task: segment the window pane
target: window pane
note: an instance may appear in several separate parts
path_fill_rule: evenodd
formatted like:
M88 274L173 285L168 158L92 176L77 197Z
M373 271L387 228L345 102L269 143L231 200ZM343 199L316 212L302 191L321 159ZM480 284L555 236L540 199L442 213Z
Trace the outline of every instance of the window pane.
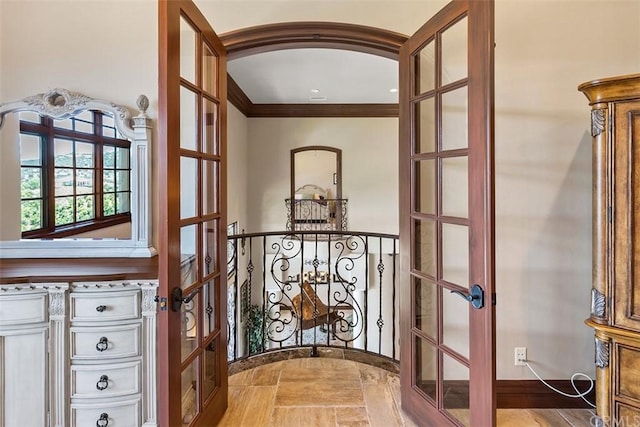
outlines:
M184 87L181 87L180 94L180 147L191 150L197 150L198 145L196 137L197 123L197 98L195 93Z
M113 215L116 213L115 206L115 196L113 193L103 194L103 215L106 216Z
M414 257L414 268L422 272L435 278L436 274L436 247L436 224L434 221L426 220L415 220L415 236Z
M54 166L73 166L73 146L72 141L61 139L54 139Z
M119 192L121 193L117 193L117 213L126 213L130 211L130 193L128 192Z
M205 43L203 46L203 68L202 85L204 90L216 96L217 90L217 62L218 58L208 46Z
M117 150L117 153L116 158L117 158L116 162L117 168L122 169L128 169L130 164L130 150L126 148L117 147L116 152Z
M103 136L115 138L113 137L117 137L114 120L112 115L110 114L105 113L102 118L103 127L102 128Z
M41 117L38 113L30 111L23 111L19 113L19 117L20 121L25 121L33 123L40 123L41 119Z
M460 157L442 158L442 176L442 215L461 217L468 218L468 159L465 155Z
M203 388L203 396L206 400L215 389L218 382L216 378L217 367L216 346L216 341L214 340L206 346L204 356L204 365Z
M119 191L128 191L130 187L129 182L129 175L130 177L129 171L117 171L116 174L116 190Z
M89 168L94 168L94 154L93 156L94 149L94 145L90 143L86 143L76 142L75 152L76 158L76 167Z
M425 279L421 279L414 277L415 307L415 327L418 328L435 340L437 339L438 324L437 323L438 316L437 309L437 288L434 281Z
M198 316L197 318L198 311L199 295L195 294L191 300L182 304L181 309L182 322L181 333L181 353L183 361L190 355L197 346L198 342L198 334L199 332L197 327L198 321ZM183 295L183 297L187 297L187 295Z
M469 302L447 289L443 289L442 301L442 335L443 344L447 346L465 357L469 357L469 311L472 306Z
M33 198L37 198L42 197L42 168L37 168L21 167L21 199Z
M180 185L181 189L180 196L180 218L187 218L196 216L197 210L198 179L197 174L198 170L197 165L197 160L193 158L181 157L180 166Z
M73 223L74 221L74 208L73 197L60 197L55 199L55 226Z
M77 169L76 172L76 194L85 194L94 193L94 169Z
M196 83L195 73L196 57L196 33L188 22L182 17L180 19L180 76L181 76L192 83Z
M442 225L442 279L454 284L465 287L469 287L469 231L467 226L446 223Z
M447 84L461 79L467 77L467 60L468 56L467 49L467 18L465 17L442 33L442 85Z
M66 119L64 120L54 120L54 127L62 129L66 129L71 130L73 129L73 123L72 119Z
M203 174L201 181L203 188L203 214L216 213L220 210L218 208L219 178L219 166L217 161L203 161Z
M416 147L415 149L416 153L428 153L435 152L436 148L436 117L435 100L434 96L429 98L425 99L416 104L415 109L416 120L417 124Z
M436 214L436 164L434 159L429 159L415 162L415 200L414 202L415 210L422 213L432 214Z
M436 401L437 391L437 355L436 348L426 340L416 337L415 340L415 359L416 363L415 370L415 376L416 386L434 401Z
M204 312L203 325L203 331L206 336L208 336L217 330L216 319L217 298L218 286L215 285L220 282L217 280L206 283L203 288L204 292L203 308Z
M22 201L21 206L21 231L23 232L42 228L42 200L30 200L28 201Z
M203 271L205 275L209 275L218 271L218 246L219 220L212 220L204 223L203 250Z
M470 406L469 384L470 376L469 368L465 366L445 353L443 357L443 405L456 419L461 425L466 427L470 426L470 414L469 410Z
M103 173L103 192L114 192L116 187L115 186L115 172L111 170L104 170Z
M468 88L465 86L456 90L442 94L442 150L448 150L468 147L468 109L467 102Z
M94 133L93 118L93 114L91 111L85 110L73 119L76 131L86 133Z
M417 56L414 58L416 70L415 69L416 77L415 86L416 90L416 94L424 93L435 88L435 44L432 39L425 47L421 49Z
M104 146L103 149L103 167L106 168L115 168L115 158L116 148L113 146Z
M218 141L217 119L218 109L217 104L207 99L204 99L203 112L204 116L203 129L203 151L212 154L219 154Z
M55 180L55 189L54 193L56 197L57 196L72 195L74 190L74 178L73 169L67 168L55 168L54 172Z
M199 412L198 393L199 388L198 379L198 372L197 367L199 363L199 357L196 357L191 363L181 374L181 403L182 419L183 425L188 426Z
M94 195L88 195L86 196L80 196L76 198L76 203L77 221L83 221L92 219L95 217L94 212Z
M21 164L25 166L31 166L42 165L41 140L39 136L24 134L20 134L20 152Z
M181 263L181 286L183 289L194 283L197 277L196 249L197 241L197 225L189 225L181 228L180 233Z

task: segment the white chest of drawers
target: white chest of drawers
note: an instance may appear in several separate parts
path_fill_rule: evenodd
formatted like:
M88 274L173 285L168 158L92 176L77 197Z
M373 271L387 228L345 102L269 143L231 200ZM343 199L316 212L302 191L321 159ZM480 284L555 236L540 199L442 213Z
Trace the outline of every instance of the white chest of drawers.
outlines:
M85 282L27 285L1 285L0 290L0 413L0 427L48 426L63 427L149 427L157 425L155 373L156 367L156 280L142 281Z

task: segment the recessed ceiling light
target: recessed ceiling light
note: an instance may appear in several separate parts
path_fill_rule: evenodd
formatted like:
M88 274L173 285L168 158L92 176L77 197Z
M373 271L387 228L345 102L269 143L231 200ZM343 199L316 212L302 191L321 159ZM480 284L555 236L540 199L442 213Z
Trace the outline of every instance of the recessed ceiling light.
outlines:
M326 101L326 96L313 96L309 97L310 102L311 101Z
M318 89L311 89L310 91L313 93L318 93L321 91Z
M388 91L392 93L397 93L398 91L398 89L397 88L393 88Z

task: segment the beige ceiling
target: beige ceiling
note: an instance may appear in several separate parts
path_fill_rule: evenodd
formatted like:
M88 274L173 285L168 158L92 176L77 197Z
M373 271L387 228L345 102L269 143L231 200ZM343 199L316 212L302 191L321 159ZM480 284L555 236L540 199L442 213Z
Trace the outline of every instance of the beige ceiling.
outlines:
M395 60L358 52L334 49L314 48L290 49L257 54L228 61L228 72L253 103L398 103L398 94L389 91L398 88L398 64ZM311 100L310 97L325 97L327 100ZM319 92L312 92L313 88Z

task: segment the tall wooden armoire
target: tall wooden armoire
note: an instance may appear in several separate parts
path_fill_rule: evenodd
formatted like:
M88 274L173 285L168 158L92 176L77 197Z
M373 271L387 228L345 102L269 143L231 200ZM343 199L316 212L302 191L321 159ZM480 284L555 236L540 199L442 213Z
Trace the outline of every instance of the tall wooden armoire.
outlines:
M640 421L640 74L595 80L582 84L577 88L586 95L591 106L591 133L593 137L593 263L591 317L585 322L595 330L596 395L597 413L604 426L635 425Z

